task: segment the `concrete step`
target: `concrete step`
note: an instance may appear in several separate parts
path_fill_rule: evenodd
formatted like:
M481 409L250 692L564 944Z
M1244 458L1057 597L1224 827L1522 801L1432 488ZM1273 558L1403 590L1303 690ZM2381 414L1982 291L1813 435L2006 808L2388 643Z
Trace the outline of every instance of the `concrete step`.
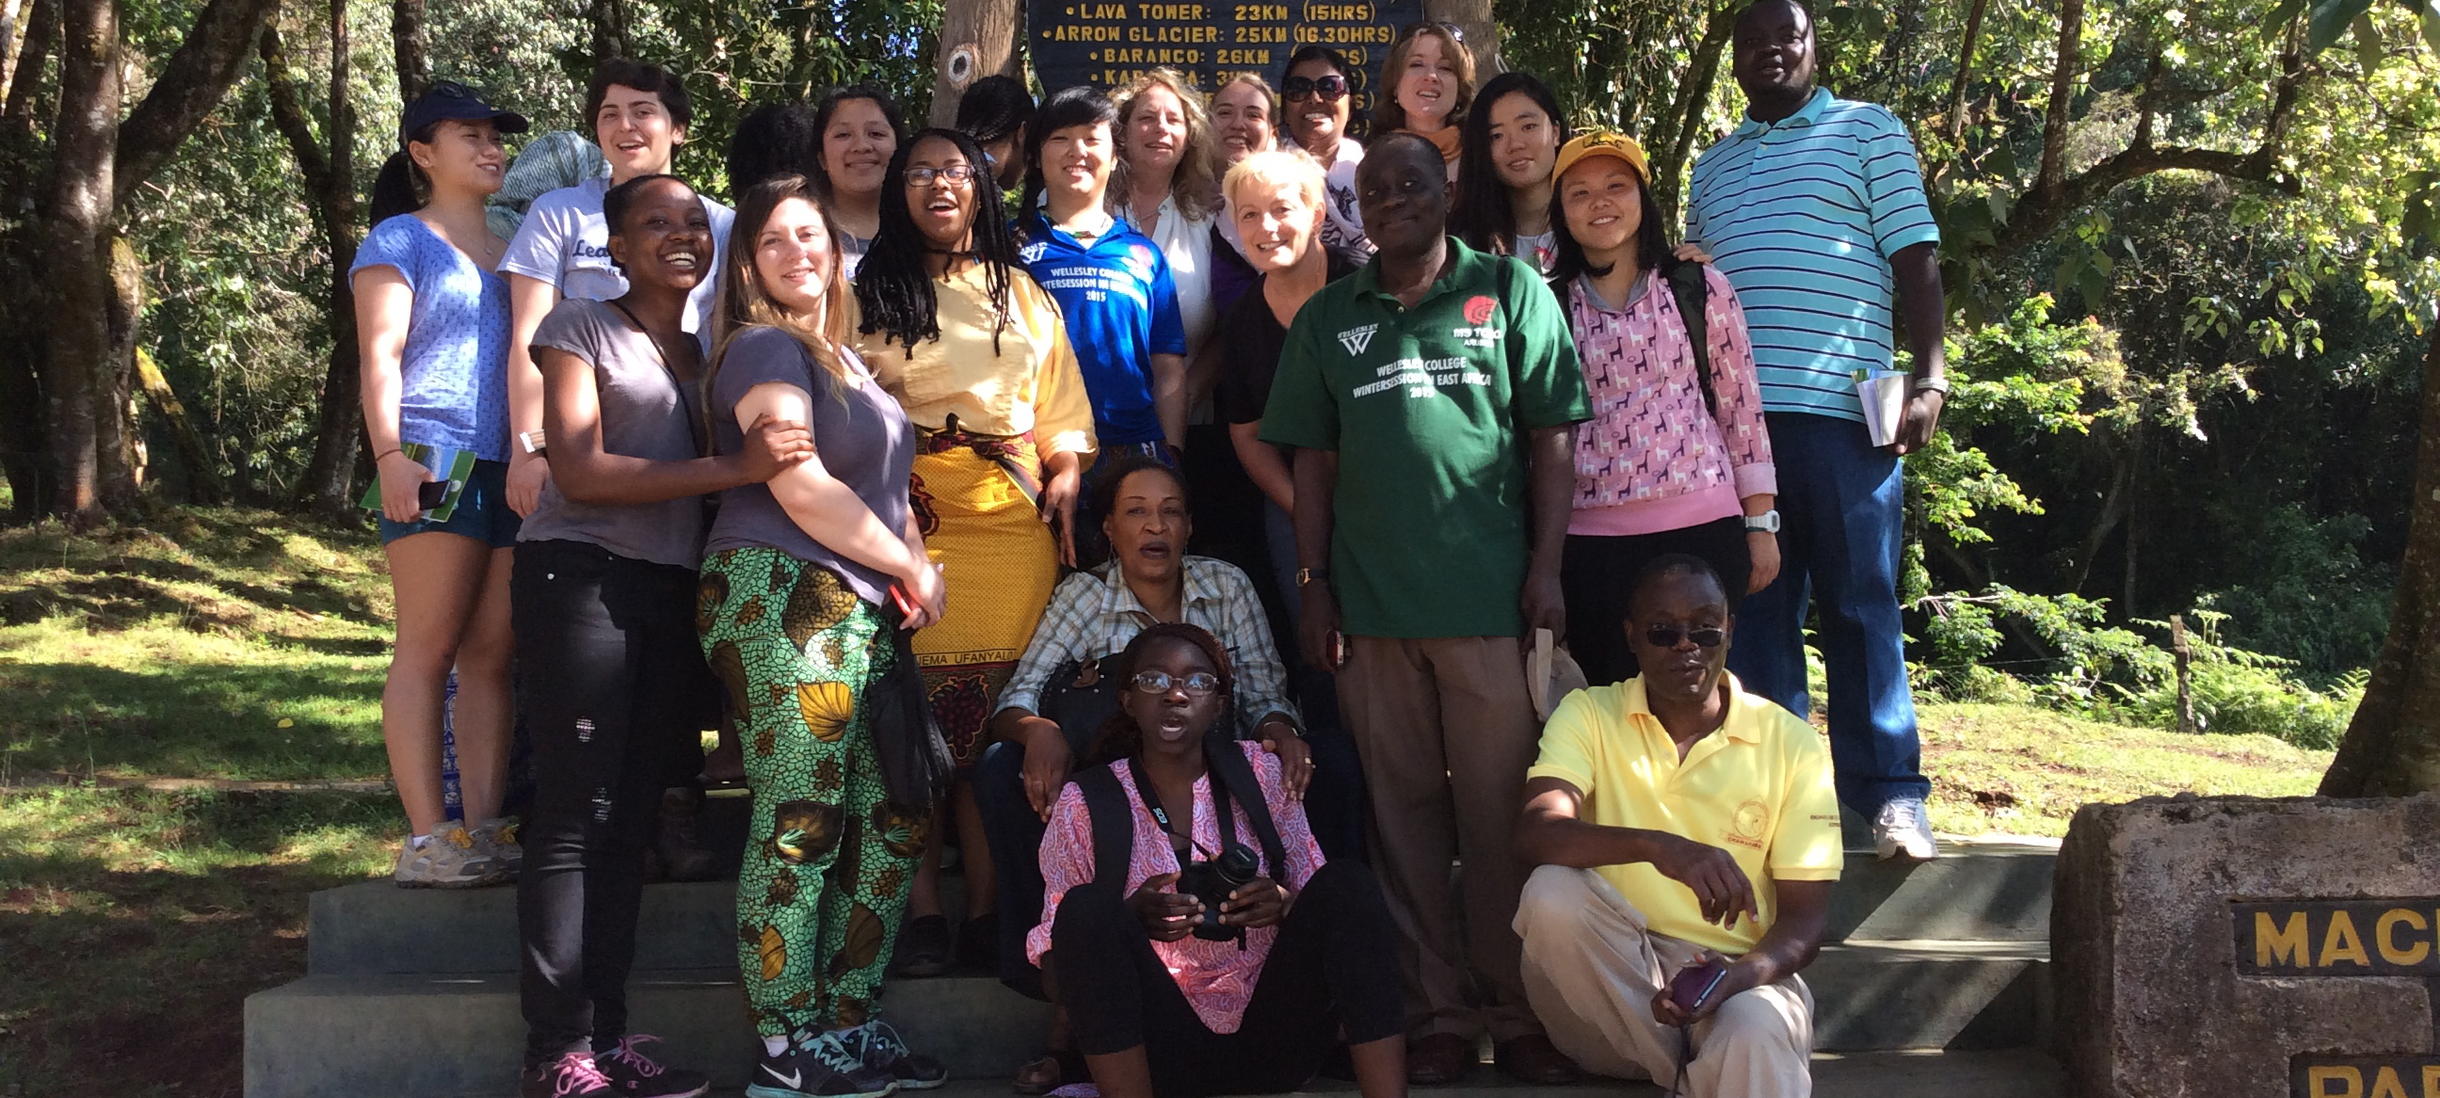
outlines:
M523 1034L514 976L473 974L319 974L249 997L244 1008L248 1098L360 1093L416 1098L493 1090L515 1071ZM2003 1048L2036 1042L2046 1026L2046 945L2020 942L1851 942L1829 947L1805 975L1817 999L1816 1045L1834 1051ZM1039 1049L1047 1023L1047 1007L1006 990L987 977L892 981L884 993L887 1015L915 1047L939 1056L958 1079L998 1080ZM663 1036L671 1058L711 1069L722 1085L741 1086L754 1046L733 964L699 970L639 973L630 985L631 1030Z
M1833 894L1828 939L2047 942L2049 934L2049 895L2055 844L1951 841L1943 858L1927 863L1874 861L1869 850L1849 852L1847 871ZM504 887L460 892L399 889L383 880L318 892L311 897L307 971L315 974L510 973L518 966L514 888ZM647 885L641 910L637 960L639 970L719 969L736 963L733 915L734 881ZM949 910L962 910L962 878L945 875L943 893Z

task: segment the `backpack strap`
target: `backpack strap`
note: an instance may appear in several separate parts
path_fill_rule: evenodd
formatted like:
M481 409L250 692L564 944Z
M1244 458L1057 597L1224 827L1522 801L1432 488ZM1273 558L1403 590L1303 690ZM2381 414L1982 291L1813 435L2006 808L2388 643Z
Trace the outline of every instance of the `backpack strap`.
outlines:
M1124 894L1131 860L1134 825L1133 811L1111 766L1099 766L1078 773L1073 779L1079 788L1088 812L1094 849L1094 870L1092 880L1110 882Z
M1682 324L1692 349L1699 387L1707 414L1717 417L1718 405L1709 357L1707 322L1708 283L1703 264L1673 259L1667 265L1663 274L1675 299Z
M1284 847L1258 779L1238 741L1213 738L1207 741L1207 759L1218 787L1227 790L1229 797L1243 807L1273 881L1292 889L1296 886L1288 877L1289 869Z

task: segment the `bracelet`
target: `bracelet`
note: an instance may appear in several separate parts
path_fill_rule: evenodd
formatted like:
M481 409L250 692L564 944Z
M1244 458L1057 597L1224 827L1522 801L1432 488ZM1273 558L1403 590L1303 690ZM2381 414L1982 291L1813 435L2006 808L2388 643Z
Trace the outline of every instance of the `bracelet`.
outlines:
M1948 379L1944 376L1929 376L1915 380L1912 384L1913 393L1938 392L1946 396L1950 391L1950 385Z
M403 454L403 448L394 447L376 455L374 459L376 466L383 459L392 454Z

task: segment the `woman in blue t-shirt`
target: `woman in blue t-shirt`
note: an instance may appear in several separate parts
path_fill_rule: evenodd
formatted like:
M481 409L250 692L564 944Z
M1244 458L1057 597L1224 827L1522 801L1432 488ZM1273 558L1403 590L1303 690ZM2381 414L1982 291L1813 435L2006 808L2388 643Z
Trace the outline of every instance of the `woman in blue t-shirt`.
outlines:
M1073 87L1054 92L1043 104L1026 134L1027 184L1021 255L1029 274L1057 300L1093 409L1101 457L1094 469L1110 468L1126 455L1141 454L1175 466L1187 422L1185 338L1177 289L1160 246L1111 213L1106 205L1116 158L1113 131L1118 109L1092 87ZM1097 531L1101 515L1080 515L1079 532ZM1084 548L1087 565L1104 558L1107 547ZM1084 495L1089 499L1099 480L1088 468Z
M509 568L520 521L503 500L508 442L504 367L509 339L508 286L494 270L506 245L486 227L484 199L501 187L507 159L499 134L525 131L524 117L486 104L462 85L443 81L408 105L401 127L402 149L384 164L371 200L373 224L350 269L361 355L361 401L379 479L380 535L392 576L397 637L382 702L384 740L411 831L396 859L393 879L405 886L466 887L505 880L519 860L512 829L499 819L511 730ZM454 731L466 828L449 821L442 799L441 736L445 684L454 665L457 674Z

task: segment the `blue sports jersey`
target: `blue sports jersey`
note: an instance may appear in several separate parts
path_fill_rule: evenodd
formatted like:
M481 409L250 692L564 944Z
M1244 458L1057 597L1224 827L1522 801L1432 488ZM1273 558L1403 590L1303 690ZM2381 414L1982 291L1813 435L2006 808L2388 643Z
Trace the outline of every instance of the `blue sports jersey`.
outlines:
M1118 220L1089 246L1051 225L1039 211L1028 216L1020 256L1028 272L1058 303L1093 409L1097 439L1107 448L1163 441L1164 435L1155 407L1151 355L1186 353L1186 341L1175 288L1163 253L1150 239Z

